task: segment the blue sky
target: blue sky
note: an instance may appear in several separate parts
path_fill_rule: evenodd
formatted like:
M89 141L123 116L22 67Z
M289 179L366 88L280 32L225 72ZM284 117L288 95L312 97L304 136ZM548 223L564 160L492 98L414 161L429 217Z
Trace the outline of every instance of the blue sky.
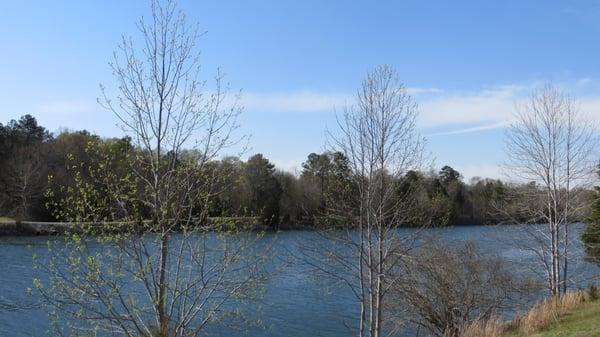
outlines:
M200 41L205 78L211 78L218 66L223 69L232 88L243 90L242 132L252 135L250 153L261 152L282 168L294 169L311 153L323 150L326 128L335 129L335 112L351 101L353 92L369 69L385 62L394 66L420 106L419 128L428 139L428 148L435 160L435 168L449 163L469 178L473 176L499 176L498 165L503 159L503 128L515 107L536 86L549 80L580 99L582 109L594 116L600 116L600 3L595 1L324 1L279 1L182 0L181 5L191 22L198 22L207 33ZM33 114L53 132L62 128L87 129L105 136L122 135L115 125L115 118L96 104L100 84L114 84L107 64L122 34L136 36L135 20L148 13L148 1L69 1L39 0L35 1L2 1L0 7L0 123L28 113Z

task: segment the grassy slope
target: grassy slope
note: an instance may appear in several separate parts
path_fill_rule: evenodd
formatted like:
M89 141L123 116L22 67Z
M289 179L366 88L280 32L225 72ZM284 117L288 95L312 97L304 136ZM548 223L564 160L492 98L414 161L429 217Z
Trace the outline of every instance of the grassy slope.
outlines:
M526 336L518 335L510 335L508 336L523 337L600 337L600 301L595 301L593 302L587 303L581 308L573 312L562 317L555 323L547 329L541 332Z

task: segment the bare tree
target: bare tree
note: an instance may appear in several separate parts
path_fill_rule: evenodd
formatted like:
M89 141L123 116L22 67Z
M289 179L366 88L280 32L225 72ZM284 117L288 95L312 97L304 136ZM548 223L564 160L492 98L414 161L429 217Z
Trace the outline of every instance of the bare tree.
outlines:
M504 309L514 290L515 284L504 260L497 256L485 254L472 242L455 244L432 237L429 242L418 249L411 259L406 259L396 271L402 280L392 287L395 301L387 303L390 312L396 313L394 319L398 321L400 326L406 322L416 325L417 330L424 328L431 336L446 337L459 337L470 323L479 320L487 320L499 314Z
M8 196L8 202L12 206L12 210L9 214L19 220L28 220L31 215L31 208L34 203L42 201L43 191L43 185L46 183L44 175L45 168L42 154L43 148L46 144L41 143L34 145L23 145L15 149L13 158L5 164L6 175L4 183L5 187L4 193Z
M257 284L264 275L261 268L263 254L257 253L259 236L249 233L215 232L207 219L210 200L221 191L219 187L220 172L211 164L222 151L238 143L241 139L233 137L240 109L234 104L224 108L228 92L219 73L213 87L205 88L207 83L199 80L200 68L196 44L199 31L186 23L184 14L178 10L174 0L151 1L152 14L149 20L141 19L138 25L142 38L138 45L132 38L124 38L111 64L118 86L117 97L110 98L111 91L104 89L100 104L117 116L123 129L135 146L124 154L109 144L92 147L94 163L88 166L76 165L76 187L65 191L68 196L60 201L59 216L66 220L82 222L82 231L72 234L71 241L57 252L51 262L43 266L51 275L51 284L36 283L44 296L59 312L68 314L74 332L103 331L125 336L198 336L211 322L231 316L236 308L230 303L251 297ZM80 179L81 173L90 176L88 180ZM117 165L126 165L126 170L118 170Z
M350 174L346 186L337 186L335 200L328 203L327 214L339 226L323 232L327 246L304 248L304 259L329 277L349 287L360 305L360 312L356 328L359 336L381 337L386 318L383 309L391 287L398 280L391 272L413 245L414 236L398 229L403 226L411 225L413 220L412 201L406 196L397 194L396 181L409 170L418 168L422 164L424 141L415 130L417 111L416 106L391 66L380 66L369 74L356 94L356 104L346 109L339 120L340 133L331 134L333 147L347 158Z
M525 231L529 234L523 246L536 254L541 264L548 289L554 297L563 293L568 289L571 237L569 231L569 225L582 218L581 212L585 205L583 195L593 171L594 163L592 156L597 141L593 128L580 111L575 100L551 85L547 85L534 92L528 103L520 107L515 115L515 122L510 126L506 140L508 158L507 171L512 178L531 183L527 188L511 189L517 192L508 202L513 204L511 212L503 211L516 222L523 221L540 226L526 226Z

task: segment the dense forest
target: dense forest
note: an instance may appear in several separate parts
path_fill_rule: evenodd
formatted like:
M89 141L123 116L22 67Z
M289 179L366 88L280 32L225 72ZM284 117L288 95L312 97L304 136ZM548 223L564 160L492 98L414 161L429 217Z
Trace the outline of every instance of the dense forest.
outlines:
M128 156L134 156L137 151L129 138L103 138L85 131L63 131L55 136L39 124L33 116L26 115L17 120L11 120L6 125L0 124L0 188L0 215L22 220L35 220L44 221L60 220L52 205L56 206L62 192L75 185L75 179L92 180L90 175L76 170L100 164L101 157L111 164L106 166L117 176L126 174L129 169L126 164ZM237 157L225 157L218 161L212 161L209 170L218 170L222 178L211 189L215 192L208 211L209 217L225 217L252 218L271 228L298 228L320 224L328 213L329 206L337 202L335 198L344 198L344 193L353 193L349 177L351 173L349 160L340 152L309 153L298 175L278 169L269 159L259 153L252 155L245 161ZM432 170L425 172L408 171L396 184L399 196L408 196L414 200L414 204L421 216L408 226L435 225L433 226L497 224L503 221L502 213L496 212L496 205L510 201L511 191L536 187L530 184L510 184L496 179L474 178L465 183L459 171L444 165L438 173ZM184 151L177 156L183 161L189 154Z

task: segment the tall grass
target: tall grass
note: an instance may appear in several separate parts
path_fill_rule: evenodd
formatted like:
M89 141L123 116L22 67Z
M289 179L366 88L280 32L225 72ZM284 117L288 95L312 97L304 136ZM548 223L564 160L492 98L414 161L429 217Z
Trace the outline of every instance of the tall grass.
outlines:
M493 317L486 320L478 320L473 322L465 328L462 337L502 337L505 331L505 323L498 317Z
M479 320L472 323L464 329L463 337L500 337L509 332L514 332L520 335L527 335L538 332L547 328L561 317L568 313L581 307L583 303L598 299L598 291L594 286L587 290L580 290L567 293L559 297L550 298L537 304L526 313L521 315L517 314L513 320L508 322L503 322L497 317L485 320Z
M559 297L553 297L537 304L524 315L519 315L513 319L513 323L517 331L523 334L529 334L540 331L546 328L556 321L560 317L580 307L582 303L586 302L589 298L586 291L580 290L573 292L567 293Z

